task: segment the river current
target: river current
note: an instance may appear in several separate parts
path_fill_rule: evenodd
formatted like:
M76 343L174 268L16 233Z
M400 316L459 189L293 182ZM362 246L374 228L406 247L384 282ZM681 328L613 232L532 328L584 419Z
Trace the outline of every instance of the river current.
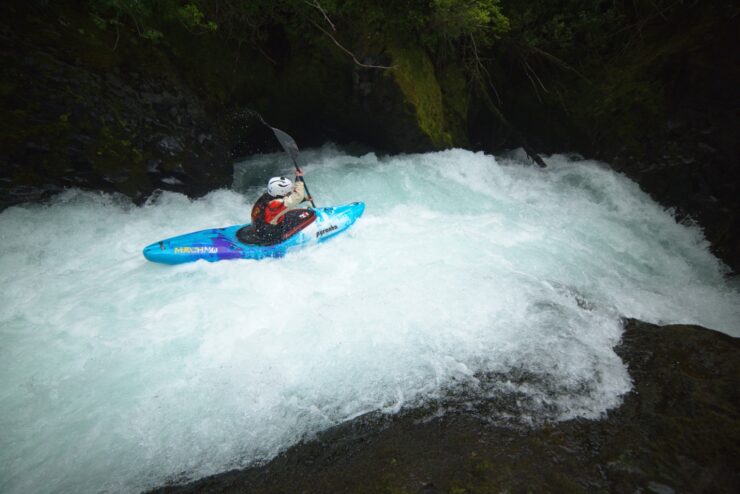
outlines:
M319 207L364 200L367 212L345 235L276 260L236 261L168 266L147 263L140 251L149 243L189 231L248 222L250 206L271 174L292 174L282 154L258 156L236 166L234 187L193 201L177 193L164 193L140 207L118 196L70 190L45 203L15 206L0 213L0 492L131 492L262 462L312 434L372 410L389 413L434 402L461 389L473 400L480 377L527 373L539 377L525 385L506 379L480 393L513 392L526 398L521 419L578 417L596 418L619 403L632 384L624 364L612 349L620 340L622 316L657 323L695 323L740 336L740 291L724 278L725 268L711 253L699 227L680 224L633 183L599 163L566 156L551 156L546 170L528 164L520 153L497 157L461 150L403 156L350 155L332 146L304 153L306 179Z

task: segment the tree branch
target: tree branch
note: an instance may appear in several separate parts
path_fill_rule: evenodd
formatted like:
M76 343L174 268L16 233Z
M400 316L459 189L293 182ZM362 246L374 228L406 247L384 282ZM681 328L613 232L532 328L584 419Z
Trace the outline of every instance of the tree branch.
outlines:
M312 1L314 2L309 2L306 0L304 0L304 3L319 10L323 16L326 22L331 26L332 30L332 31L336 32L336 28L328 16L326 12L317 0Z
M117 13L116 16L114 23L116 27L116 38L112 51L116 50L120 39L120 35L119 24L120 26L119 17L120 13Z
M489 72L485 66L482 62L478 54L477 47L473 34L471 32L470 36L472 44L474 57L476 62L476 70L479 75L479 77L483 78L481 70L485 72L487 80L495 95L500 106L502 102L498 92L493 82Z
M380 65L364 64L359 61L353 53L338 42L335 37L315 22L313 20L309 20L314 26L328 36L334 43L337 46L351 57L355 63L357 65L364 68L381 69L392 69L397 66L384 66Z
M527 47L532 50L532 51L541 55L553 62L557 65L565 69L573 72L580 77L586 81L590 83L590 80L576 69L558 57L535 46L531 45Z

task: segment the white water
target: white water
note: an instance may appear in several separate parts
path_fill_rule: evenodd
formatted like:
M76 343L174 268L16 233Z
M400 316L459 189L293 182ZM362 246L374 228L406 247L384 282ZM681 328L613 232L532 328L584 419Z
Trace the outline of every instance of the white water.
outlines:
M696 323L740 335L740 294L722 279L722 265L709 254L699 229L682 226L631 182L596 163L552 157L544 170L515 161L457 150L438 153L384 158L347 156L329 147L310 153L305 175L319 205L365 200L366 214L349 232L328 243L277 260L200 263L172 267L146 263L140 249L161 238L203 228L243 223L259 190L217 191L195 202L176 194L164 194L156 202L139 208L111 196L71 191L44 205L18 206L0 213L0 441L0 492L133 492L174 479L186 480L269 458L309 434L371 410L392 412L436 398L462 385L475 388L476 375L522 370L548 380L547 388L500 383L565 417L595 417L617 404L630 386L626 369L612 349L621 336L620 315L658 323ZM255 173L265 182L276 155L253 160L237 178L238 185Z

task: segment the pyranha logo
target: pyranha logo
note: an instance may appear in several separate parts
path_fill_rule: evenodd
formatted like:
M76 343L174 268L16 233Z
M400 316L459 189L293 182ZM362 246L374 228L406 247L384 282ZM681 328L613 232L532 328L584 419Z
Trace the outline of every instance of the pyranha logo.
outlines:
M317 238L325 234L338 229L339 228L335 225L331 225L331 226L324 229L320 230L316 233L316 236Z
M198 246L200 247L174 247L174 254L217 254L219 250L215 247Z

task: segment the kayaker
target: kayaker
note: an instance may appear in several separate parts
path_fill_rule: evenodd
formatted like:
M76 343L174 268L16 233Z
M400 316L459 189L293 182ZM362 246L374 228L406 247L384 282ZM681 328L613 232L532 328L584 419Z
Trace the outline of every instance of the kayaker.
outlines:
M286 238L302 228L315 219L315 215L310 210L295 209L300 203L311 200L306 195L301 170L296 170L295 185L291 180L285 177L273 177L268 181L267 190L255 203L251 212L252 224L260 242L269 243L276 242Z

